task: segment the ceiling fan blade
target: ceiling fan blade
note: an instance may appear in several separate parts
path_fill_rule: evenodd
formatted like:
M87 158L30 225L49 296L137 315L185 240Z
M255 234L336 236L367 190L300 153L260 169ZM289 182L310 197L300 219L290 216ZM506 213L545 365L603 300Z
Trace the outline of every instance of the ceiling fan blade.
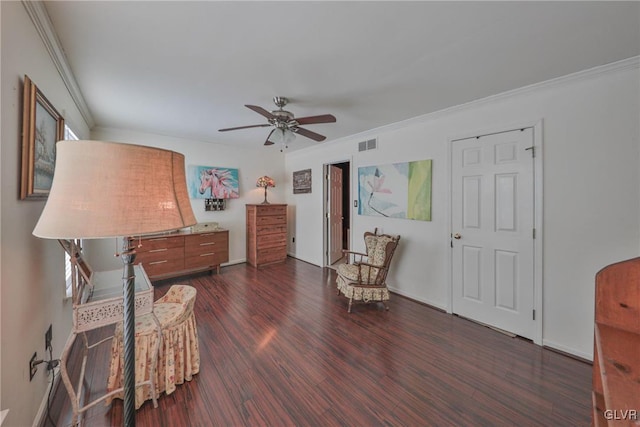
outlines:
M293 128L291 129L292 131L301 135L319 142L323 141L327 138L326 137L317 133L310 131L306 129L297 127L298 128Z
M275 119L275 116L270 112L261 107L252 105L245 105L245 107L246 107L269 119Z
M327 123L331 123L336 122L336 118L330 114L323 115L311 116L293 119L299 124L302 125L312 124Z
M243 129L259 127L267 127L272 125L268 123L265 124L253 125L236 127L230 128L219 129L220 132L236 130Z
M275 144L273 143L275 142L270 141L270 139L273 134L276 130L275 127L269 134L264 144L266 146Z

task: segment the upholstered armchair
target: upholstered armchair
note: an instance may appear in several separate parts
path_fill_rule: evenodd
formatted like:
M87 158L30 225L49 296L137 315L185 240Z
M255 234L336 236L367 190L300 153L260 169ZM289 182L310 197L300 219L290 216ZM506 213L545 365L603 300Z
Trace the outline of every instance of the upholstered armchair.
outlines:
M401 236L396 236L384 234L378 235L376 229L373 233L369 232L364 233L366 253L343 250L347 263L338 266L336 283L338 294L342 294L349 299L348 310L350 314L353 301L360 301L365 303L376 302L382 302L388 311L389 307L386 302L389 298L389 293L386 283L386 279L392 258Z
M136 384L150 381L151 385L136 387L136 410L148 399L155 400L163 392L170 394L176 389L176 385L191 380L193 375L199 373L200 361L198 337L194 312L194 305L196 297L196 288L185 285L172 285L165 295L154 302L153 313L136 317L135 332ZM116 326L112 345L110 374L108 380L107 391L114 391L122 386L124 364L123 359L123 335L122 322ZM113 397L122 398L122 392L109 398L105 403L110 404ZM159 340L158 326L161 332Z

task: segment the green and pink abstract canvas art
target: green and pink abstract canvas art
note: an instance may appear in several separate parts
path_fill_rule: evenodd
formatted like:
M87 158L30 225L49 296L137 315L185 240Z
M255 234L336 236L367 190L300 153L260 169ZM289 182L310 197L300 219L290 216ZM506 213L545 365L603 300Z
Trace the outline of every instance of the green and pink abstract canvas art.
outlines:
M362 167L358 168L359 207L358 214L363 215L378 216L426 221L431 221L431 197L432 159Z

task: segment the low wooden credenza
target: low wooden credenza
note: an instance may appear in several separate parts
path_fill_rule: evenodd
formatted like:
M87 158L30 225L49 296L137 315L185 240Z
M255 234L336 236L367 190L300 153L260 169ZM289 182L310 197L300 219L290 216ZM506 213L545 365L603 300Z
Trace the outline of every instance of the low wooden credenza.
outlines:
M141 246L136 249L136 254L135 264L142 264L150 280L157 280L175 277L192 273L216 269L217 273L220 274L220 265L229 261L229 245L228 230L219 229L202 232L193 232L185 231L141 237L140 242ZM138 246L138 238L130 238L134 245Z

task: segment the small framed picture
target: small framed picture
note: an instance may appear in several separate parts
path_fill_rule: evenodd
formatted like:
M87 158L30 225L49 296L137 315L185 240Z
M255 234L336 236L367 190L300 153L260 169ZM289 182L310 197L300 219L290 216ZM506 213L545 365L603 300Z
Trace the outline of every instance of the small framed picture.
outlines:
M23 97L23 126L20 199L40 199L48 197L53 179L56 155L56 142L64 138L64 120L33 82L25 74Z
M302 170L293 172L293 193L295 194L312 193L312 178L311 169Z

